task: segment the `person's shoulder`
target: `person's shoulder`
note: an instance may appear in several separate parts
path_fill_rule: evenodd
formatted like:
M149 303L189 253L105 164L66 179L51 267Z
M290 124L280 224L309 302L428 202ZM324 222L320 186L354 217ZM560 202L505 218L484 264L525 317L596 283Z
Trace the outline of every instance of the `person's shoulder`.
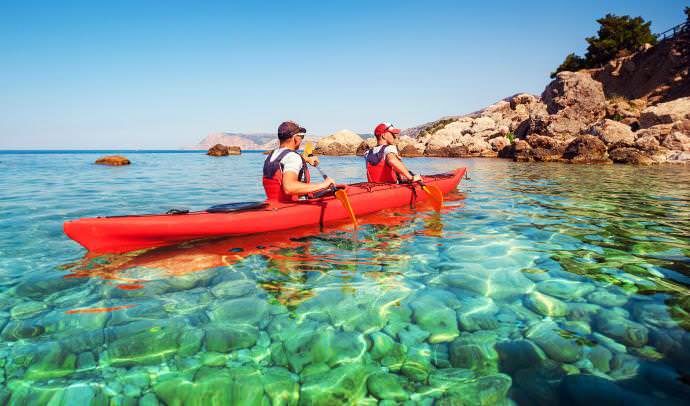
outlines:
M397 146L393 145L389 145L385 147L386 155L392 153L398 155L398 151Z

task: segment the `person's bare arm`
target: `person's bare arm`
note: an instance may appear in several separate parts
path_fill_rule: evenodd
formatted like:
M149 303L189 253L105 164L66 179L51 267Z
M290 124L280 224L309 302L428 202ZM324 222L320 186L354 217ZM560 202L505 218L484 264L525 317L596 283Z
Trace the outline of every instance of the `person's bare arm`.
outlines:
M285 193L293 195L302 195L327 188L332 184L335 185L334 179L329 178L319 183L304 183L299 181L296 173L290 171L283 173L283 189Z
M403 178L407 180L413 180L414 177L405 166L400 159L395 153L389 153L385 156L388 163L393 169L397 173Z

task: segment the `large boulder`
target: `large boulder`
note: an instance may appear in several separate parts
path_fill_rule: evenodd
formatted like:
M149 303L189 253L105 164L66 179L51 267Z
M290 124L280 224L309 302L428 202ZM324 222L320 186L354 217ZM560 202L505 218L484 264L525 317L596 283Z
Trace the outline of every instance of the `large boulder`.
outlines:
M563 157L572 163L609 163L611 162L608 157L606 145L599 138L589 135L584 135L577 138L567 145Z
M673 132L665 136L664 136L661 142L661 146L673 151L682 151L686 152L690 151L690 138L686 135L679 132Z
M320 155L355 155L358 149L365 140L355 132L348 130L341 130L337 132L321 139L317 141L315 152Z
M538 134L567 139L583 133L594 123L602 119L606 113L606 101L601 83L597 82L586 73L560 72L555 79L547 86L542 94L542 99L545 104L548 115L534 114L529 118L527 132L529 134Z
M410 137L405 136L401 137L397 146L399 151L400 155L404 157L418 157L423 156L425 149L425 145Z
M529 135L526 140L520 140L515 144L514 157L515 161L540 161L544 162L561 161L567 144L560 140L555 138L539 135Z
M660 124L667 124L680 123L686 120L690 120L690 97L685 97L648 107L642 111L639 121L641 128L648 128Z
M236 146L228 146L221 144L216 144L207 151L207 155L212 156L217 156L240 155L241 151L240 147Z
M376 138L367 138L359 145L355 153L355 155L361 156L365 154L368 150L376 146L377 142Z
M625 147L621 147L613 150L609 151L609 155L613 162L618 163L624 163L638 165L650 165L654 163L654 160L648 156L642 151L638 149L634 148Z
M116 166L128 165L132 163L130 160L123 156L115 155L105 156L100 158L95 161L95 164L103 165Z
M620 122L608 119L604 119L604 120L596 124L590 129L590 133L600 139L608 146L632 146L635 140L635 136L629 126Z

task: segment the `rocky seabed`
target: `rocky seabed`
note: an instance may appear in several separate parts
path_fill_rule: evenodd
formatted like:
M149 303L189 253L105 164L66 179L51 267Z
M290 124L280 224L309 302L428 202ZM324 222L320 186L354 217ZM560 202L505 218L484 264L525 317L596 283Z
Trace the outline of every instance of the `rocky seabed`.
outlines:
M152 279L140 290L124 290L98 279L59 278L35 282L27 281L1 293L0 402L11 404L140 404L378 404L498 404L529 403L546 404L621 401L632 404L651 404L645 385L661 388L668 404L681 403L690 393L674 371L654 362L663 358L689 363L690 334L686 330L688 319L679 305L674 317L671 306L660 304L638 293L662 289L647 278L649 270L611 255L596 264L604 277L595 280L563 270L546 272L533 257L509 256L515 265L494 270L491 262L458 265L455 256L467 254L453 247L428 247L431 255L397 256L400 271L418 278L404 280L390 268L374 284L361 282L347 266L320 272L279 274L264 257L252 257L236 265L177 277ZM121 306L133 307L102 313L65 314L72 309ZM566 254L561 264L594 264L594 259ZM128 270L127 278L145 278L152 270L137 268ZM509 257L505 246L495 245L496 258Z

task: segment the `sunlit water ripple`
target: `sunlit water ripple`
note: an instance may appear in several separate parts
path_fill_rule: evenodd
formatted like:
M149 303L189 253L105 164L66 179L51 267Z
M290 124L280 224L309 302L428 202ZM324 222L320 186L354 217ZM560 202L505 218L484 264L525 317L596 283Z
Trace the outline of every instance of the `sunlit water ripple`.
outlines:
M467 165L470 175L450 197L440 216L425 207L399 209L362 219L365 224L355 235L347 225L200 243L128 254L93 257L61 233L64 220L88 216L163 212L172 207L204 208L214 204L263 199L259 178L263 154L213 159L197 153L128 153L134 165L115 168L92 165L98 154L0 154L0 403L27 404L210 404L378 404L569 404L625 402L632 404L681 404L690 398L690 186L690 167L583 166L515 163L502 160L408 159L412 171L436 173ZM361 157L323 157L322 169L342 183L364 179Z

